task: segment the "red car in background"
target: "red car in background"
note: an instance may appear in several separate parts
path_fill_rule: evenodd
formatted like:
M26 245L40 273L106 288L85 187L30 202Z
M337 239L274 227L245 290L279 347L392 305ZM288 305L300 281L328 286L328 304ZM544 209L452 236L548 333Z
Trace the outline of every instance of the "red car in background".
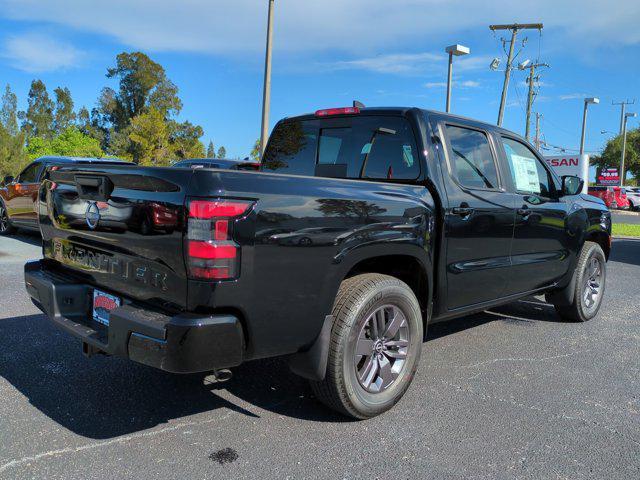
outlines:
M626 191L624 188L617 186L592 186L588 188L588 194L602 199L609 209L627 209L631 206L627 198Z

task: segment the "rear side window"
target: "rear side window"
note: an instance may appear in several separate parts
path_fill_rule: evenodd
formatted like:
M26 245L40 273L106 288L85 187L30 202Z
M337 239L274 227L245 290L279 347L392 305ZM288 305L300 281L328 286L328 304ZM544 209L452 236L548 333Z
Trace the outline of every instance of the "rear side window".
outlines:
M449 146L449 154L451 161L451 168L458 181L462 186L481 189L493 189L498 188L498 176L495 161L486 134L480 131L453 125L445 125Z
M304 175L311 175L341 178L393 180L409 180L418 178L420 174L420 166L413 135L410 125L403 117L363 116L347 119L341 118L338 122L330 120L312 120L280 124L274 132L265 156L263 170Z
M37 173L39 169L40 165L39 163L33 163L27 167L21 172L19 176L18 183L36 183L37 179Z
M363 146L361 153L366 152L363 161L363 177L370 179L414 179L418 177L420 170L411 128L407 122L401 119L394 119L393 123L388 121L385 126L376 128L370 141Z

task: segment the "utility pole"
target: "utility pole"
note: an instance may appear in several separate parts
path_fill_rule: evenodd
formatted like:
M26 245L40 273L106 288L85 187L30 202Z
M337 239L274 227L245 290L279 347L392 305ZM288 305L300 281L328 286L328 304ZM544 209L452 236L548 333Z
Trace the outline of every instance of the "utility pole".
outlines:
M625 117L626 107L627 105L631 105L635 104L635 99L631 101L628 100L619 102L612 102L612 105L620 105L621 107L620 125L619 134L622 135L623 133L623 126Z
M273 16L274 0L268 0L268 20L266 45L265 68L263 92L262 124L261 129L260 152L261 160L265 150L268 138L270 109L271 91L272 50L273 24Z
M535 76L535 72L536 68L541 67L549 67L549 65L545 63L534 63L529 66L528 89L528 100L526 114L526 123L525 136L528 141L530 138L530 124L531 112L535 94L534 89L535 82L540 78Z
M627 128L627 122L628 118L633 118L638 115L635 113L625 113L623 118L622 131L622 136L623 138L621 159L620 180L620 186L624 188L625 172L625 156L626 150Z
M535 134L534 143L535 147L539 152L540 150L541 143L540 128L540 119L541 119L543 115L537 112L535 112L536 119L535 128Z
M515 41L519 30L534 29L540 30L544 27L542 23L528 24L521 24L513 23L515 24L499 25L490 25L489 27L491 31L506 30L510 30L512 34L510 44L507 62L505 71L505 75L499 111L497 125L501 127L503 118L511 72L512 65L514 54Z

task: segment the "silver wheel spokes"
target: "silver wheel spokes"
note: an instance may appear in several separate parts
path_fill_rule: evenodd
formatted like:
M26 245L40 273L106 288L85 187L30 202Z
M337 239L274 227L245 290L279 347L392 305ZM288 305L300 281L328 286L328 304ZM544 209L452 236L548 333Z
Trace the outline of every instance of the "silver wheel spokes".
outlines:
M599 259L595 257L591 257L587 265L583 293L584 305L589 309L593 308L597 303L601 293L602 271L602 267Z
M6 211L4 207L0 207L0 232L3 232L7 230L8 226L8 221L6 213Z
M384 305L373 312L364 323L358 336L354 358L356 372L359 382L364 389L373 393L380 392L388 388L397 378L405 364L410 343L408 323L405 316L398 307L391 305Z

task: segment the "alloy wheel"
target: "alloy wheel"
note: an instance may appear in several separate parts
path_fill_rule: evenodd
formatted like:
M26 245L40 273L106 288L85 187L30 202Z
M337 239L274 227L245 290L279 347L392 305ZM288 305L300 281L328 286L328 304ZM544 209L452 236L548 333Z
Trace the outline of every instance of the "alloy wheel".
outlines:
M354 361L357 378L361 386L370 393L379 393L389 388L399 376L406 363L410 342L410 334L408 322L403 312L396 305L385 305L376 309L366 320L360 330L355 349Z
M5 210L4 206L0 206L0 232L3 233L7 231L9 227L9 223L6 210Z
M583 292L583 297L586 309L591 309L598 305L602 291L602 277L603 270L601 262L599 258L595 256L592 256L587 263L585 274L585 278Z

